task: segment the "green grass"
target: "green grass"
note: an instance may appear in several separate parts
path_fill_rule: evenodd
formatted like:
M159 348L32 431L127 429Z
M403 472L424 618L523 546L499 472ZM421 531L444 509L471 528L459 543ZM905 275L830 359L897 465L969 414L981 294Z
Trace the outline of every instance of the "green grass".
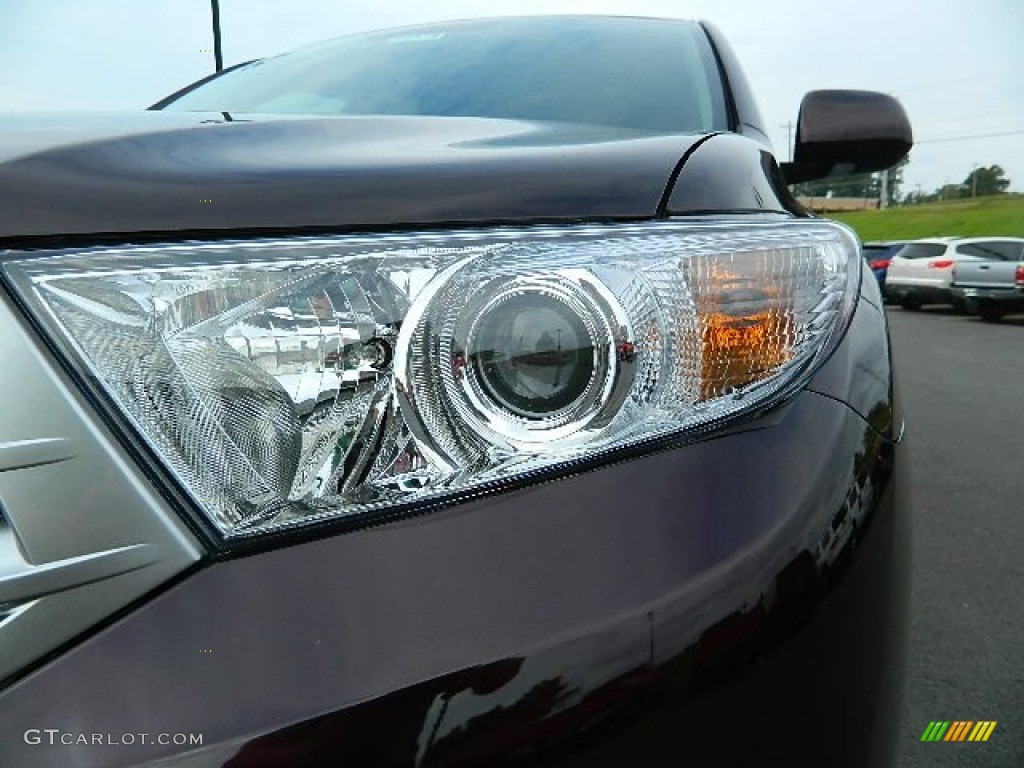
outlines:
M827 218L832 218L847 224L855 230L863 241L912 239L939 236L1011 236L1024 237L1024 195L1013 194L971 199L954 200L937 203L894 207L890 209L827 214Z

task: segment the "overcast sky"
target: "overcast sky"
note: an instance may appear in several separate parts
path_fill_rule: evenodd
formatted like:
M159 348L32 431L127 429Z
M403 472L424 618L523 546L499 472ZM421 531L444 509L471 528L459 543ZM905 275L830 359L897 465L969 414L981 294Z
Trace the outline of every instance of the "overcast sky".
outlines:
M423 3L356 0L220 0L225 65L278 52L329 37L378 28L446 19L529 13L601 13L701 18L717 24L734 46L757 95L780 160L788 159L787 124L796 119L800 99L807 90L844 87L885 91L900 99L911 117L917 142L905 175L904 192L961 182L975 165L1001 164L1012 181L1012 190L1024 192L1024 0L534 0L432 0ZM209 0L0 0L0 110L138 109L212 71Z

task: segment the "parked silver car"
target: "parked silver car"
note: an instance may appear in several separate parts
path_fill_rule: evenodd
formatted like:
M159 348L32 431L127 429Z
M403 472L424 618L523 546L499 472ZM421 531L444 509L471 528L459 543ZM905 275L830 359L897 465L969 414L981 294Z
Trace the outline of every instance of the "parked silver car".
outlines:
M915 310L926 304L949 304L964 310L963 300L952 292L954 266L961 261L991 261L1018 260L1024 250L1024 239L1009 237L943 237L921 239L908 244L892 257L888 269L885 288L886 297L906 309Z
M967 311L979 315L985 322L998 322L1006 314L1024 312L1024 251L1017 260L983 261L958 264L954 270L952 292L955 300L962 301Z

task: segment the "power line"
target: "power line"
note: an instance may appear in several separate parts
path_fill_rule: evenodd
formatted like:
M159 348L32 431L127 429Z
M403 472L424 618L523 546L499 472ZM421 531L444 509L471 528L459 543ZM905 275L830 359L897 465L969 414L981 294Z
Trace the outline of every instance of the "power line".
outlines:
M947 124L951 122L970 122L1016 115L1024 111L1024 105L1010 109L988 112L979 112L947 116L920 118L912 118L912 122L915 126L923 124Z
M1009 74L1024 70L1024 66L1019 65L1006 68L996 69L990 69L985 72L980 72L975 74L963 75L911 84L903 86L898 89L899 93L903 94L909 91L927 90L933 88L946 87L953 83L959 83L982 79L990 80L995 76Z
M962 141L977 139L994 138L1007 136L1024 134L1024 128L1018 130L981 134L965 135L944 137L929 139L915 140L915 145L920 144L940 143Z

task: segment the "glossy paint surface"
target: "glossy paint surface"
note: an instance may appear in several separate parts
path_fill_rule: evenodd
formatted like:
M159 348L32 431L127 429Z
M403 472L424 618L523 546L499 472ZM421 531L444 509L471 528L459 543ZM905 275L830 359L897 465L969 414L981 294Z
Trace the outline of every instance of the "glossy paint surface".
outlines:
M788 190L773 156L756 141L736 134L716 134L692 149L677 178L667 203L668 212L675 213L715 212L759 212L802 213L803 209Z
M886 436L897 440L902 425L898 414L894 412L894 377L891 361L891 349L886 330L886 321L880 291L872 273L866 267L862 267L860 305L843 344L818 371L808 388L819 393L845 402Z
M639 218L655 216L677 163L702 136L643 135L618 129L468 118L386 117L228 119L220 114L146 112L132 115L7 116L0 123L0 190L6 203L0 208L0 238L187 231L214 233L227 230L334 230L357 227L394 227L421 223Z

